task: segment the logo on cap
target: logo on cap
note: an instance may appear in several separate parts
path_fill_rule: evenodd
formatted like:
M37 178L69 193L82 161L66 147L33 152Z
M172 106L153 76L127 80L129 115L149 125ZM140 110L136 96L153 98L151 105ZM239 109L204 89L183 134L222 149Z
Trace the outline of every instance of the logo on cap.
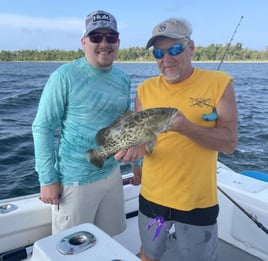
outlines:
M110 22L110 16L106 14L102 13L97 14L93 15L93 19L92 17L93 22L103 21L107 21Z
M159 25L158 33L159 32L163 32L166 28L166 24L161 24L163 25Z

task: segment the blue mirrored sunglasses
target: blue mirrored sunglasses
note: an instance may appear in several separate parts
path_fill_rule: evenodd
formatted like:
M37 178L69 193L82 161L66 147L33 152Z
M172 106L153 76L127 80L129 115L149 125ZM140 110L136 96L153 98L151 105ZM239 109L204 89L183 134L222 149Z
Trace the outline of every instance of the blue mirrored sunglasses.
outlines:
M153 52L153 56L157 59L161 59L163 58L165 53L167 52L169 55L174 56L181 54L185 49L186 46L189 41L187 41L187 42L183 44L184 43L178 43L171 46L170 48L166 49L154 49Z

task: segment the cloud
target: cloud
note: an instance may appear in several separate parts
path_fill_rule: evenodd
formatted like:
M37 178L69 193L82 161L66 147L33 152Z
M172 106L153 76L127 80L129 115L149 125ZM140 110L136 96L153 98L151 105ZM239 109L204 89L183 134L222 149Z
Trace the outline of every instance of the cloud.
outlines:
M0 28L11 29L27 30L40 31L54 31L77 32L82 32L83 27L84 23L84 20L78 18L72 17L45 18L25 16L21 15L7 14L0 13Z
M69 49L76 50L81 47L80 42L80 38L82 34L84 23L83 19L72 17L64 17L48 18L19 15L0 13L0 33L1 37L0 50L10 50L33 49Z

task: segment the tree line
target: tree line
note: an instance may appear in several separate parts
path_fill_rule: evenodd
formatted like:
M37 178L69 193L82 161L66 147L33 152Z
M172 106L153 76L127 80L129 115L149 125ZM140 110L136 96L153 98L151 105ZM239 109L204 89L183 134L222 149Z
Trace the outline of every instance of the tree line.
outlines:
M212 44L206 47L196 46L195 51L193 58L193 61L219 61L224 57L225 61L268 61L268 46L262 51L248 49L242 47L242 43L238 43L233 45ZM46 50L28 50L8 51L4 50L0 51L0 61L68 61L76 59L83 56L84 54L82 49L78 49L77 51L71 50L50 49ZM129 61L146 62L155 61L153 56L151 50L148 50L143 47L132 47L128 48L124 48L119 50L117 58L117 61Z

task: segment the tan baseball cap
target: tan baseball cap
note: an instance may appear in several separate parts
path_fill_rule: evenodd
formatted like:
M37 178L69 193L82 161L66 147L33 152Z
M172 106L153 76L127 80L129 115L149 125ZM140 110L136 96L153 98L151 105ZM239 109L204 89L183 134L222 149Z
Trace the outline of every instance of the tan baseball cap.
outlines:
M160 23L154 27L152 32L152 36L147 43L146 48L147 49L153 46L154 42L158 37L163 36L161 37L166 37L174 39L180 39L185 38L190 39L191 37L192 31L191 26L187 21L173 18L171 18Z

